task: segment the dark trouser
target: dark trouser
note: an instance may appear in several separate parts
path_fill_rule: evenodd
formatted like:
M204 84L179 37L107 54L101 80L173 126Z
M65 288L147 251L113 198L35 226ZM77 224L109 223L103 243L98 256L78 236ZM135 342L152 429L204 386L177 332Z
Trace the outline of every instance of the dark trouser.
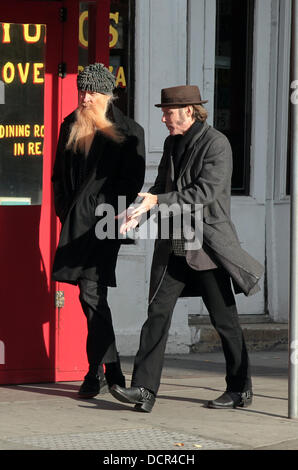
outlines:
M240 326L234 296L232 291L230 278L226 271L222 268L203 271L195 271L188 266L184 257L178 257L171 255L167 270L160 287L148 310L148 318L142 327L139 349L135 359L132 381L132 386L143 386L156 394L159 388L165 350L174 307L185 285L189 283L199 284L203 300L209 313L211 322L221 339L224 354L226 361L226 374L227 390L241 392L251 388L251 381L249 361L242 330Z
M79 298L85 315L87 320L87 325L88 331L86 348L89 365L91 370L95 370L101 364L113 363L118 361L118 356L116 348L114 332L111 313L107 300L107 287L100 284L94 281L86 279L79 279L79 285L80 293Z

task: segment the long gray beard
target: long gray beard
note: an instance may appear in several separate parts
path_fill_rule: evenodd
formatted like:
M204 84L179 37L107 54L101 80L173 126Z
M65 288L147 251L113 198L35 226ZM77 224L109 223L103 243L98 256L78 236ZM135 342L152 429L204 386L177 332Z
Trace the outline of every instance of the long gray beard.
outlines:
M72 126L66 147L68 149L72 149L75 153L79 151L87 157L96 131L99 130L109 138L118 143L123 142L124 136L118 131L113 123L106 118L105 114L97 111L93 108L86 109L82 108L78 108L76 111L76 119Z

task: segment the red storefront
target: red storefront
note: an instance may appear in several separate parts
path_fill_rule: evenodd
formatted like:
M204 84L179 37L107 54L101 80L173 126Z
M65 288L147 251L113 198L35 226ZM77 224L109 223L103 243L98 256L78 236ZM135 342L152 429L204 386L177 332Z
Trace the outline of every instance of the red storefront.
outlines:
M86 372L87 365L85 351L86 325L79 304L77 287L55 283L51 280L51 269L60 227L54 211L51 178L60 123L77 105L76 79L78 68L95 61L109 64L109 51L115 30L110 25L110 0L83 2L77 0L51 1L10 0L1 3L0 10L0 109L0 260L1 264L0 289L0 384L70 380L80 380Z

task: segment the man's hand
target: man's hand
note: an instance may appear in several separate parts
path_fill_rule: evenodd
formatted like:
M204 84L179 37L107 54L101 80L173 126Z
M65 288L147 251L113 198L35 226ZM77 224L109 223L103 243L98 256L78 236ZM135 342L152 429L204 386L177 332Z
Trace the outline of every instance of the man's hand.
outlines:
M122 223L121 227L120 225L120 233L123 235L129 231L137 227L139 220L137 219L128 219L126 222Z
M150 193L138 193L138 197L139 196L144 198L141 204L136 207L130 207L124 211L120 214L116 216L116 219L124 219L120 227L120 234L124 234L137 226L141 219L141 215L148 211L158 203L158 199L157 196Z
M157 205L158 201L157 195L154 195L150 193L138 193L138 197L143 197L143 201L141 203L137 208L133 210L130 216L130 218L134 218L138 217L147 212L156 205Z
M116 219L121 220L122 218L122 223L119 230L121 235L125 235L124 234L137 226L141 218L142 217L131 218L131 214L134 209L134 207L129 207L129 208L121 213L115 217Z

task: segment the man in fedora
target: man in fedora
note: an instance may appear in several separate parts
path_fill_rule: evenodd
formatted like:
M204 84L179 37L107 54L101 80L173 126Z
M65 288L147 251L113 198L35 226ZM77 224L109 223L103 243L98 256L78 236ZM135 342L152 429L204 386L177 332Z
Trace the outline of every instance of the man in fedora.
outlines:
M252 385L248 355L243 334L239 322L235 300L231 285L232 280L235 292L250 295L260 290L257 284L263 272L263 267L241 248L235 229L230 217L230 203L232 164L232 154L230 144L225 136L206 123L207 113L198 86L178 86L161 90L161 103L156 105L162 109L162 121L167 126L170 135L166 138L156 180L149 192L139 194L143 199L141 205L126 217L122 227L123 233L136 226L142 215L153 208L189 206L192 230L197 233L198 210L202 213L202 243L190 243L182 230L180 239L173 235L166 239L156 239L151 272L148 317L142 328L139 349L135 359L131 387L126 389L115 384L110 390L114 397L123 402L135 404L135 410L151 412L159 388L165 349L173 311L179 296L201 296L208 310L212 324L220 336L226 363L226 390L221 396L208 402L207 406L211 408L232 408L248 406L252 403Z

